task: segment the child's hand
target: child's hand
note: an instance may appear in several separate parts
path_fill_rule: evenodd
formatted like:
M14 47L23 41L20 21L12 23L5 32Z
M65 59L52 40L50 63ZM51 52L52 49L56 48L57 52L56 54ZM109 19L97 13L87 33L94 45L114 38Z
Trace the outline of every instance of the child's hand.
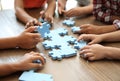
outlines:
M43 39L40 38L40 34L38 33L30 33L32 32L37 28L35 27L30 27L28 28L21 34L17 37L18 41L17 39L18 43L18 47L25 49L30 49L36 47L36 43L37 45L38 43L39 42Z
M104 58L108 58L107 57L106 53L107 55L109 51L106 49L108 48L98 44L92 44L94 45L89 45L82 48L80 52L80 56L81 56L86 59L91 61L95 60L99 60Z
M63 11L65 16L70 17L79 16L84 15L83 12L83 11L81 7L75 7L77 8L73 8L67 11Z
M38 68L42 68L45 63L45 58L38 53L36 52L29 52L31 53L26 53L18 62L18 66L19 70L28 70L37 68L38 70ZM34 63L32 62L36 60L39 60L43 63L38 64L40 63Z
M116 29L113 25L103 26L98 26L90 24L83 24L85 25L81 25L80 28L81 30L76 33L80 33L93 34L101 34L111 32L116 30Z
M49 11L43 12L45 11L41 11L40 14L40 18L42 18L46 21L51 22L49 23L53 23L53 17Z
M26 26L24 27L27 28L31 26L38 26L42 25L42 23L38 21L38 20L34 18L34 19L31 20L27 22Z
M92 41L87 44L91 45L89 44L95 44L100 43L103 39L102 35L89 34L83 34L79 36L78 41L83 40L88 41Z

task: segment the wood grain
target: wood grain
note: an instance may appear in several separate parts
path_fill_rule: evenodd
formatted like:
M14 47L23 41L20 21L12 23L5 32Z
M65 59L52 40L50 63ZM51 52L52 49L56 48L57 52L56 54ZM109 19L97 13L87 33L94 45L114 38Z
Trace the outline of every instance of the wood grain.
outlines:
M74 57L64 59L61 61L54 61L47 55L48 51L45 51L43 47L42 48L41 43L39 43L35 49L28 50L18 49L12 49L0 50L0 63L12 62L17 61L23 54L28 52L33 51L43 52L47 58L47 61L44 68L42 70L36 71L39 73L45 73L52 74L54 78L54 81L120 81L120 76L119 78L120 72L120 65L119 60L103 60L91 62L89 62L79 57L79 53ZM14 11L8 10L2 11L0 11L0 37L7 37L14 36L19 34L24 30L24 26L21 22L17 21L15 15ZM87 15L89 16L86 16L75 19L77 27L78 26L88 23L91 24L104 25L104 24L100 22L95 20L95 18L91 15ZM77 37L79 36L72 34L70 28L67 27L62 24L62 21L65 19L62 17L55 16L53 27L52 29L54 29L62 27L66 28L69 30L69 34L74 36ZM18 81L18 79L22 72L18 72L5 77L1 77L0 80L1 81ZM102 45L109 46L120 47L120 43L106 43ZM32 15L37 17L36 15L32 14ZM37 10L30 10L33 11L37 11Z

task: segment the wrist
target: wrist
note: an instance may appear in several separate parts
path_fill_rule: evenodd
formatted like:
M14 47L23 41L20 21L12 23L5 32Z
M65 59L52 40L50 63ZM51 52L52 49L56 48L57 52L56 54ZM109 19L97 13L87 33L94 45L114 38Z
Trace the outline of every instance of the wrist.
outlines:
M16 71L22 71L22 68L20 63L18 62L17 62L13 64L13 69Z
M21 36L16 36L15 39L16 39L15 43L15 47L18 48L19 48L20 44L20 40L21 42L20 37Z
M106 54L104 54L106 59L111 59L111 54L113 53L109 50L111 50L111 47L104 47L104 49L106 49L104 53Z
M106 36L103 34L99 35L99 36L101 40L101 42L105 40Z
M83 12L83 16L85 14L92 14L93 8L90 6L86 6L81 8L83 9L81 11Z

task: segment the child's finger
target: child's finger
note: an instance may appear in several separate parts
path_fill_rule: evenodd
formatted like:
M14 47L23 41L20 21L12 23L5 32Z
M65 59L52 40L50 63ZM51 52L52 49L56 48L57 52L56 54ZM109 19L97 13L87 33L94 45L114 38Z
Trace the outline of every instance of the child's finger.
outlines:
M44 18L44 15L45 11L41 11L40 14L40 18Z
M58 13L61 14L62 14L61 8L59 6L58 8Z
M83 34L78 37L77 41L84 40L84 36L87 34Z
M25 30L25 32L30 32L31 33L37 28L33 26L31 27L30 27Z
M34 25L38 25L41 26L43 24L36 19L33 20Z
M82 29L83 28L87 28L87 27L91 25L89 24L83 24L85 25L81 25L80 28Z
M81 51L85 49L90 49L90 45L86 45L88 46L84 46L84 47L80 49Z
M89 45L96 44L96 41L94 40L88 43Z
M91 52L90 49L85 49L80 51L80 55L83 54L90 53Z
M53 23L53 17L50 17L50 22Z
M96 57L92 56L87 59L91 61L95 60L95 58Z
M62 8L61 12L65 13L67 12L63 9Z
M41 35L38 33L32 33L31 32L33 39L40 38L41 38Z
M84 53L84 58L88 58L93 56L93 54L91 53L86 53L85 55Z
M31 66L30 64L31 68L38 68L36 69L41 68L44 66L41 64L35 63L31 63Z
M43 63L41 64L45 64L45 60L43 56L40 55L38 56L35 55L32 60L38 60L38 59Z

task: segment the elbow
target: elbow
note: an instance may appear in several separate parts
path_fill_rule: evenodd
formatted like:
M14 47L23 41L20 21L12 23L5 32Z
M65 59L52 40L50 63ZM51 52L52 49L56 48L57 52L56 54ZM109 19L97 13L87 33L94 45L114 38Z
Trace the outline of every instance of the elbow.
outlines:
M18 16L20 11L20 8L19 7L15 7L15 15Z

